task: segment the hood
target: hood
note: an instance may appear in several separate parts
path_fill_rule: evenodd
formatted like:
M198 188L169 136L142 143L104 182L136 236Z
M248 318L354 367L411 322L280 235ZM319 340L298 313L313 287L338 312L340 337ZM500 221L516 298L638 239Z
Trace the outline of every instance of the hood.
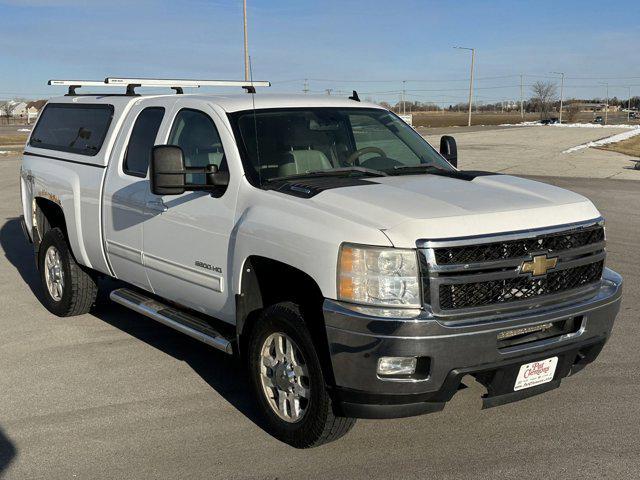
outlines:
M310 200L323 209L348 219L373 226L382 230L396 247L414 248L417 239L440 239L508 232L561 225L594 219L600 216L599 212L587 198L573 192L539 182L506 175L483 175L469 180L427 174L417 175L366 178L374 184L351 187L337 188L324 191Z

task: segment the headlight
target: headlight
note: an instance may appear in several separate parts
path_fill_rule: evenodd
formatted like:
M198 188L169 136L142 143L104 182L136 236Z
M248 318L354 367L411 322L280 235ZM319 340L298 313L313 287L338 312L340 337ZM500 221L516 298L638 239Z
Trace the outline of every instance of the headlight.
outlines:
M410 307L414 308L420 306L420 294L416 251L391 248L372 247L356 245L344 244L340 248L338 267L338 296L339 300L363 304L382 306Z

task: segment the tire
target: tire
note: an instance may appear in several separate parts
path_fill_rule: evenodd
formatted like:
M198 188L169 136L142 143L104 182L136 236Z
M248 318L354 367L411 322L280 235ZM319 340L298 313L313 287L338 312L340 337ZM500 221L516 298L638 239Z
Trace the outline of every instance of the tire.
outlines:
M288 302L274 305L265 309L251 334L248 351L248 363L251 380L260 410L266 422L266 429L278 439L296 448L309 448L333 441L345 435L355 424L355 419L335 416L333 412L331 400L326 390L324 377L314 345L298 306ZM292 401L287 400L284 410L291 415L278 413L276 390L284 383L292 380L286 376L287 360L273 364L273 358L262 359L265 352L273 353L278 338L288 338L293 351L290 356L297 365L293 367L293 391L290 395L299 390L307 392L298 401L300 413L297 419ZM262 366L266 361L271 367ZM270 382L274 387L267 386Z
M79 315L89 312L96 299L98 289L95 279L76 262L69 249L65 236L59 228L51 228L44 235L38 251L38 265L43 291L44 305L52 313L60 317Z

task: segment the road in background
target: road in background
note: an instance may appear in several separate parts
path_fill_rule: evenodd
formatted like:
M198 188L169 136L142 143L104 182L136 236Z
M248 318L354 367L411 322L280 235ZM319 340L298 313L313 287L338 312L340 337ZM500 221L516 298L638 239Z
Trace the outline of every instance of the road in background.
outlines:
M155 479L212 478L301 479L312 478L387 479L391 478L486 479L572 479L635 478L640 470L640 401L640 321L640 261L638 237L640 230L640 183L632 181L566 178L541 178L591 197L607 218L608 265L624 275L626 293L613 336L596 362L579 374L564 381L560 389L513 404L480 411L482 388L475 383L458 393L443 412L414 418L380 421L362 421L342 440L316 449L299 451L279 442L261 429L243 371L230 358L166 327L109 302L103 297L94 313L63 320L48 313L39 301L41 291L31 248L24 239L19 222L18 159L0 157L0 289L3 307L0 315L0 476L9 479ZM490 156L495 152L490 142L483 154Z

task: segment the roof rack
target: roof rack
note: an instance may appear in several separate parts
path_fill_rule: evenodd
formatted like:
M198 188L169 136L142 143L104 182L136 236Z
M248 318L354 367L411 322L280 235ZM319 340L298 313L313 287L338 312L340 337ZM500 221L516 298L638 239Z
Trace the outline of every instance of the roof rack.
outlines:
M68 95L76 95L76 89L84 86L99 87L126 86L126 95L136 95L135 89L139 87L164 88L168 87L176 91L177 94L183 94L183 88L216 87L242 87L249 93L255 93L255 87L268 87L272 84L267 81L240 81L218 80L199 80L177 79L135 78L124 78L108 77L103 81L69 80L49 80L47 85L65 86L69 87Z
M104 87L105 85L104 81L98 81L76 80L50 80L46 83L49 85L58 86L69 86L68 95L76 95L76 89L85 86L99 86Z

